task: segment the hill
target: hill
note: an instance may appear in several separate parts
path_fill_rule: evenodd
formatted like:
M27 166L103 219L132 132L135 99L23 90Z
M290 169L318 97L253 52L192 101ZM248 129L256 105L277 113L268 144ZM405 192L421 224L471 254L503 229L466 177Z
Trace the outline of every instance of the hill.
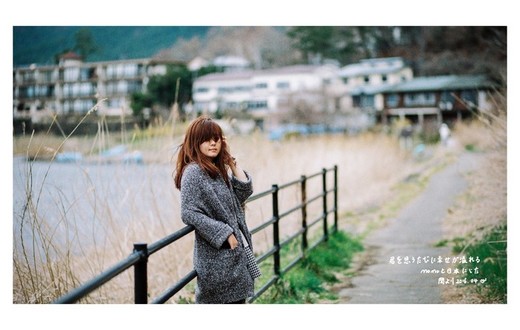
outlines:
M80 29L88 28L91 32L95 44L99 47L99 51L89 56L88 61L100 61L151 57L161 50L170 47L180 38L189 39L195 36L204 36L209 28L201 26L13 26L13 66L21 66L36 63L42 65L55 63L55 55L73 47L75 43L75 33Z

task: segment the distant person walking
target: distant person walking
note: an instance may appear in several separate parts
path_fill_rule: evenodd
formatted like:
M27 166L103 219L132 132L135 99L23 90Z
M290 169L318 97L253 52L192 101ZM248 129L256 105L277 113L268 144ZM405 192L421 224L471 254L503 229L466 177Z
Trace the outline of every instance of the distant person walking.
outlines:
M401 149L408 150L412 148L413 144L413 127L410 125L406 125L406 126L402 128L399 134L399 138L400 144Z
M209 117L200 116L189 125L183 142L180 146L176 165L175 184L181 193L181 216L183 223L195 227L194 266L197 273L196 303L246 303L248 297L254 295L254 278L261 276L252 251L252 237L245 221L244 204L253 191L251 176L240 167L235 159L230 153L229 147L220 126Z
M446 123L442 123L439 129L440 140L441 140L442 145L447 146L448 144L451 133L451 132L447 124Z

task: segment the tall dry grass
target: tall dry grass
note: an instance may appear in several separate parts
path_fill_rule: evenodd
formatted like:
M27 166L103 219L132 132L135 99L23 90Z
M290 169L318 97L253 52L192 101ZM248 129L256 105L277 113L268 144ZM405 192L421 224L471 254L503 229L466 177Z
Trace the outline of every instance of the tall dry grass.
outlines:
M180 141L184 126L179 123L173 135L149 131L126 132L125 138L131 150L141 150L147 165L110 164L108 176L99 175L98 169L89 162L97 159L97 152L122 141L117 138L122 135L105 131L100 118L100 130L94 138L76 137L70 136L58 141L49 136L34 139L15 138L15 150L24 149L27 157L31 151L37 156L41 150L68 151L81 151L87 156L82 163L62 165L50 160L44 163L31 156L29 161L21 162L25 195L23 205L14 204L13 299L14 303L47 303L94 276L131 253L133 242L151 243L185 226L180 219L179 193L174 187L172 178L176 147ZM350 137L342 135L299 137L277 142L270 141L262 134L257 133L247 136L228 136L231 151L253 177L255 192L267 190L275 183L281 184L338 165L339 203L340 216L378 202L391 194L391 187L417 169L418 165L408 153L402 151L395 137L373 133ZM192 235L152 256L149 261L149 289L151 298L156 296L191 270L193 239ZM89 296L84 303L131 303L133 299L133 273L129 270ZM247 204L247 220L252 228L269 219L272 211L269 197ZM300 190L296 187L287 189L280 193L281 211L288 210L300 201ZM287 236L300 225L299 214L294 214L282 220L281 234ZM271 233L267 230L255 235L255 251L260 252L271 244ZM73 182L59 182L60 172L72 167L78 173ZM319 177L308 181L308 198L321 190L321 181ZM321 202L309 204L309 218L318 217L321 210ZM180 297L192 297L192 285L176 296ZM35 166L46 169L42 177L34 173ZM326 182L331 188L333 177L329 175ZM74 191L74 186L83 187L81 191ZM327 202L332 206L332 197Z
M461 146L470 151L476 153L481 160L480 165L477 169L467 175L468 188L456 201L444 221L444 228L448 239L458 240L463 239L466 245L479 243L489 233L500 226L507 225L507 204L508 184L507 175L508 171L507 164L507 104L505 95L498 95L495 100L497 108L490 112L482 112L474 121L457 125L454 131L454 135L460 142ZM487 299L469 287L446 287L443 293L445 301L449 303L483 303L482 299ZM491 258L484 262L493 262Z
M482 157L482 164L473 172L469 174L467 178L469 187L467 193L458 200L457 208L453 210L446 222L451 236L462 236L475 235L476 239L481 238L487 229L506 221L507 217L507 116L505 105L505 96L499 95L497 103L500 107L493 111L480 113L474 121L460 123L455 127L454 134L462 147Z

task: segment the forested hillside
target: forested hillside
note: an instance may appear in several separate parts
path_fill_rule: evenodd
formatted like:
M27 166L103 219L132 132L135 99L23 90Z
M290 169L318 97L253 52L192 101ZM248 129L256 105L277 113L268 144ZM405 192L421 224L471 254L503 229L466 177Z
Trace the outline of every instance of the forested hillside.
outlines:
M54 64L56 56L64 51L72 49L75 44L75 34L81 29L90 31L97 50L88 57L87 61L99 61L150 57L162 49L169 47L180 38L189 38L206 34L208 27L186 26L55 26L14 26L13 31L13 64L16 66L34 63L41 64Z
M318 63L326 61L335 61L340 65L347 65L365 58L401 56L413 67L415 75L469 74L484 73L502 81L506 76L507 50L507 27L503 26L338 26L307 26L297 27L275 26L215 26L211 27L185 26L137 26L49 27L14 27L14 65L26 65L31 63L53 64L60 53L78 48L78 31L83 32L82 50L88 52L87 61L94 61L154 57L187 61L197 56L201 56L209 60L219 55L235 55L245 57L258 69L301 63Z

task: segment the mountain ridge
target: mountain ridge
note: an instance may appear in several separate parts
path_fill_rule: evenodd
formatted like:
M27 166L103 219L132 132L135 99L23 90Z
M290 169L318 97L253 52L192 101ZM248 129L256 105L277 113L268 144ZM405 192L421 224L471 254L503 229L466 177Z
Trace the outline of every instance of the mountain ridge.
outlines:
M73 48L75 43L75 33L82 28L90 30L95 44L99 47L99 51L89 56L86 62L142 58L152 57L160 51L170 47L180 38L188 39L197 36L204 37L209 27L202 26L13 26L13 63L15 67L33 64L44 65L50 65L55 64L55 56L65 50Z

